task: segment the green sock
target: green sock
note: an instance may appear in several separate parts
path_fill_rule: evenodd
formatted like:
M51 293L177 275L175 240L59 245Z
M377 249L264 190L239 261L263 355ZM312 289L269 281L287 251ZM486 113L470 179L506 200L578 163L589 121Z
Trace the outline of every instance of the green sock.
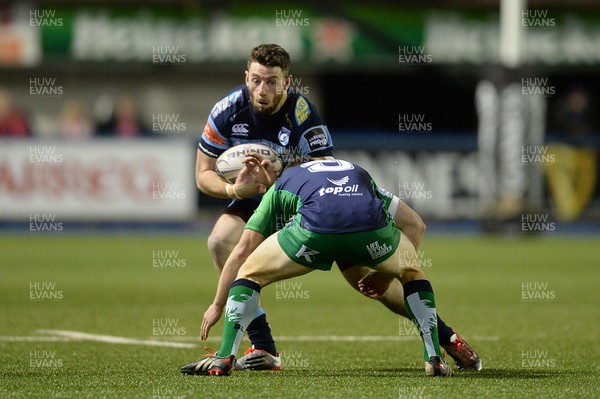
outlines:
M426 280L416 280L408 282L404 285L405 291L405 302L407 311L412 320L416 325L418 329L424 345L424 358L426 361L432 356L438 356L443 357L439 342L437 324L437 315L434 295L430 283Z
M259 305L260 289L259 285L249 280L241 279L233 283L228 295L228 299L226 304L224 328L221 346L215 355L222 357L232 355L236 355L247 328L255 316Z

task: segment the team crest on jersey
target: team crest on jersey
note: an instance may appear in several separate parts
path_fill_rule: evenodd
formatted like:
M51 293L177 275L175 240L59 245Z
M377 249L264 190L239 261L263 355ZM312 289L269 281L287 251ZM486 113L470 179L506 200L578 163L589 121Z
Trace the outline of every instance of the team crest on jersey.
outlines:
M289 142L290 135L291 131L288 129L284 127L282 127L278 135L278 139L279 141L282 146L286 146Z
M299 97L297 100L295 108L295 118L298 126L299 126L307 120L310 115L311 112L307 102L303 97Z

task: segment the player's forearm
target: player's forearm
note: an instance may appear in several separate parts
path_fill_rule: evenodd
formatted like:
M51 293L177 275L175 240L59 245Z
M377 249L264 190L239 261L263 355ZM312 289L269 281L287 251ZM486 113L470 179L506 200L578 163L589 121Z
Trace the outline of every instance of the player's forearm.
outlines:
M245 229L240 240L228 258L224 266L220 276L216 294L213 301L213 305L223 308L225 307L229 290L236 278L239 270L250 255L264 240L265 238L262 234L249 229Z
M214 171L206 170L196 175L196 183L199 190L203 193L210 196L217 198L234 198L233 186L229 184L223 181ZM228 184L230 189L228 191Z
M426 229L426 226L419 214L402 201L399 201L397 210L394 216L394 220L397 226L402 232L411 242L416 250L419 246Z
M232 254L226 263L220 275L219 281L216 293L213 301L213 305L223 308L225 307L229 291L237 275L237 273L242 264L245 259L238 259L233 257L234 254Z
M418 249L426 228L425 223L420 223L422 224L417 224L406 226L402 229L402 233L408 238L416 249Z

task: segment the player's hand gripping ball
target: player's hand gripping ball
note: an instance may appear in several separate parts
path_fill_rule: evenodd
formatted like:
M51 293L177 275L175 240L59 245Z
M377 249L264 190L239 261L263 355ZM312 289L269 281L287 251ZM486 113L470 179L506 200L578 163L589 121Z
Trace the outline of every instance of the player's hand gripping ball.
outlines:
M279 175L283 168L283 162L277 153L270 146L254 143L249 144L243 144L232 147L223 152L217 159L215 167L216 172L224 181L234 184L239 172L245 165L243 161L248 158L250 153L255 153L270 161L276 174Z

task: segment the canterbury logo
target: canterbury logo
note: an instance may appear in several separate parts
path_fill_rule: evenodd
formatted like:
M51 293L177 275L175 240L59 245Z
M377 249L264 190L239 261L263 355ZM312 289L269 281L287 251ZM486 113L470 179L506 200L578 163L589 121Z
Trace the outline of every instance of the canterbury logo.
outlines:
M247 128L249 124L243 123L240 124L237 124L233 125L232 129L232 133L247 133L249 132Z
M333 179L327 178L327 180L333 184L338 186L342 186L348 183L350 177L346 176L340 179Z

